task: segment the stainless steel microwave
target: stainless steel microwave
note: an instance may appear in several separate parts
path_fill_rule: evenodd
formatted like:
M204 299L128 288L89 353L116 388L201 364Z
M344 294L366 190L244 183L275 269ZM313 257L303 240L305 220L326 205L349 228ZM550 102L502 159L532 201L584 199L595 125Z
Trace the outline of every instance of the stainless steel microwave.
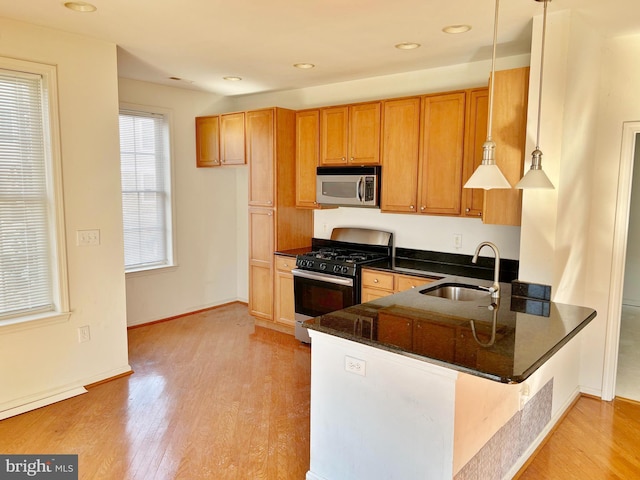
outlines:
M349 166L329 167L321 166L317 168L316 187L316 202L321 205L372 207L380 207L379 198L381 175L380 166Z

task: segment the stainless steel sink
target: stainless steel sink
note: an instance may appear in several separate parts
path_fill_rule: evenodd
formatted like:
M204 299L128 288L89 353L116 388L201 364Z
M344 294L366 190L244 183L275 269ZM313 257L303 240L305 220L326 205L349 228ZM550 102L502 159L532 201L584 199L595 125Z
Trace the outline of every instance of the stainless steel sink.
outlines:
M488 289L473 285L460 284L456 283L447 283L420 291L421 294L442 298L455 301L472 301L481 299L485 297L489 297L490 293Z

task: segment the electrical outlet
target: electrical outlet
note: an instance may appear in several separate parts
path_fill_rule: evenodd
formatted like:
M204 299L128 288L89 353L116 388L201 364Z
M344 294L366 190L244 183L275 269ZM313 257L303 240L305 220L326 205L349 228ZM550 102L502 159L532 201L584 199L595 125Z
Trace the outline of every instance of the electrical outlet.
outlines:
M357 359L349 356L345 356L345 370L352 373L363 376L367 375L366 374L366 362L363 360Z
M459 249L462 247L462 235L460 234L454 234L453 236L453 240L454 248Z
M100 245L100 230L77 230L77 246L95 246Z
M82 343L90 341L91 337L90 336L90 329L89 325L85 325L85 326L78 327L78 343Z

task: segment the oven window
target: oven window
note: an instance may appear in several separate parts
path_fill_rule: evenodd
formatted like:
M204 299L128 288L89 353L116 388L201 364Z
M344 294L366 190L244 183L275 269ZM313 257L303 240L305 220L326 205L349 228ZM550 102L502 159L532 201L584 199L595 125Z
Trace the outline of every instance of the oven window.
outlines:
M339 285L321 281L294 276L295 312L301 314L314 317L342 309L354 305L355 301L354 294L354 288L350 286Z

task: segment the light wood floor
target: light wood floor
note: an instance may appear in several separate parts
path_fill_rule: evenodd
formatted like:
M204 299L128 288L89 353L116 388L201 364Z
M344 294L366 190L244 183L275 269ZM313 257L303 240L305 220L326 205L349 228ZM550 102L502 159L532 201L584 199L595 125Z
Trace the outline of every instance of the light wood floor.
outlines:
M309 464L310 349L288 335L255 326L244 305L230 305L218 309L130 330L130 362L136 374L90 388L89 393L0 422L0 453L79 453L80 478L105 480L222 479L254 480L261 479L304 480ZM611 404L583 396L520 478L525 479L623 479L640 478L640 404L617 402Z

